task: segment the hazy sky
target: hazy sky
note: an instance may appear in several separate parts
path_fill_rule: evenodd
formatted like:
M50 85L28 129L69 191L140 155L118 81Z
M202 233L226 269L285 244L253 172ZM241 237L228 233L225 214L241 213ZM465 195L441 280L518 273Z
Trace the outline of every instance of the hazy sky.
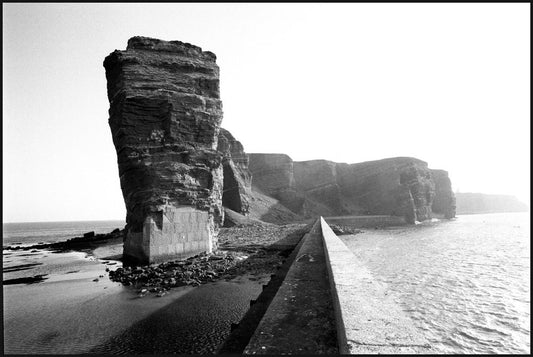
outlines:
M322 159L352 163L398 156L412 156L428 162L430 168L448 170L455 191L512 194L529 202L530 172L530 4L170 4L66 4L3 4L3 222L30 221L125 219L125 207L119 183L116 154L109 129L104 58L115 49L125 50L128 38L138 35L188 42L215 53L221 70L220 87L224 110L223 126L232 132L248 152L284 152L295 160Z

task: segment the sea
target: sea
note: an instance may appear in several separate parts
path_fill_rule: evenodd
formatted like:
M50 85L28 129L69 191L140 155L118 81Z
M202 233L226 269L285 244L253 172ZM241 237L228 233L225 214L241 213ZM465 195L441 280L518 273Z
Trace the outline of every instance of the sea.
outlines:
M374 278L387 285L387 292L406 313L437 353L456 354L530 354L530 212L520 213L502 213L471 215L462 215L452 220L435 221L416 225L376 230L367 230L361 234L340 237L356 256L370 271Z
M461 215L454 219L428 222L411 226L371 229L366 229L360 234L339 236L365 265L375 278L387 286L388 292L406 313L437 353L480 354L529 354L530 348L530 212L522 213L502 213L471 215ZM8 223L3 225L3 245L30 245L42 242L54 242L82 235L86 232L107 233L126 224L122 221L88 221L82 222ZM28 306L19 309L16 296L27 294L39 294L48 286L56 286L46 282L26 287L11 285L7 291L4 285L4 296L12 303L4 305L4 315L10 317L14 336L19 336L27 327L26 322L20 326L16 325L29 310ZM65 345L69 332L64 332L65 340L58 340L54 348ZM124 288L110 286L103 287L108 292ZM38 346L29 336L27 346ZM88 285L85 291L89 294L92 288ZM40 349L25 349L32 353ZM58 315L54 310L49 316ZM43 332L50 328L43 325ZM7 260L4 255L4 269ZM41 291L36 288L42 285ZM66 352L79 351L75 349Z
M93 231L97 234L104 233L109 233L117 228L122 229L126 223L122 220L101 220L97 221L79 221L57 222L35 222L13 223L3 223L3 246L7 246L18 245L23 246L32 245L40 243L52 243L60 241L64 241L71 238L83 236L84 233Z

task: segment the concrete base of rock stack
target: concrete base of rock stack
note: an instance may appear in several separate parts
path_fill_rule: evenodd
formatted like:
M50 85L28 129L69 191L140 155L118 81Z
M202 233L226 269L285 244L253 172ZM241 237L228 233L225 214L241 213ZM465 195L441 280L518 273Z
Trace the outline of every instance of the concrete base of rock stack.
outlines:
M124 257L129 260L140 261L146 261L154 263L175 259L183 259L204 252L212 253L213 247L213 242L212 237L214 232L210 231L212 223L207 212L190 207L179 207L181 208L167 207L161 214L160 225L151 217L147 217L144 223L142 232L129 232L128 236L124 243Z

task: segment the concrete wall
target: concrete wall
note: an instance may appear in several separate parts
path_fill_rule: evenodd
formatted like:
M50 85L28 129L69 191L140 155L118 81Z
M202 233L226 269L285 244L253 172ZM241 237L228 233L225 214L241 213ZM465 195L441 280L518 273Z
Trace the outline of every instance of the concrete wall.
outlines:
M149 216L145 219L142 232L128 232L128 236L124 243L124 257L129 260L145 263L154 263L168 260L183 259L204 252L212 253L214 242L214 233L208 229L212 226L208 212L199 210L192 207L176 207L168 206L158 213L162 216L155 218L161 222L159 227L153 217Z
M406 224L404 217L383 215L373 215L371 216L348 216L326 217L324 218L326 222L330 224L343 225L349 226L357 228L367 228L380 227L402 225Z
M376 279L364 264L356 258L352 251L338 238L321 216L320 221L327 267L335 314L339 353L344 354L382 354L429 353L434 352L420 331L418 331L411 320L396 302L385 284Z

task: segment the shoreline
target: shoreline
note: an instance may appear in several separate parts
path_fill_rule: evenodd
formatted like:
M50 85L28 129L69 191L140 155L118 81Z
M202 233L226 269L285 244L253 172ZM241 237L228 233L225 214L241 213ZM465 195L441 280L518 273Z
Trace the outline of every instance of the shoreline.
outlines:
M92 240L85 238L43 245L4 250L4 280L23 279L4 286L4 353L83 353L98 351L102 353L167 353L174 350L183 353L213 353L231 331L232 324L238 323L248 310L251 302L261 294L263 286L286 258L284 251L293 249L303 224L281 226L261 225L222 229L219 235L219 253L190 258L191 265L199 272L200 264L221 262L220 257L235 257L229 269L215 279L200 280L200 284L185 284L162 291L157 289L143 292L143 283L126 286L110 279L110 273L124 267L121 261L122 251L122 237ZM148 351L137 342L143 339L139 332L164 326L170 327L168 331L159 331L169 342L152 335L155 342L152 352ZM198 329L198 336L208 336L206 340L185 334L192 328ZM27 280L40 275L41 281L28 284ZM177 341L171 339L182 333Z
M529 290L529 276L525 277L524 272L530 269L529 251L530 239L530 221L526 215L513 213L509 214L465 215L453 220L393 229L370 230L361 235L340 237L361 263L379 283L372 282L374 286L382 285L387 295L394 298L438 353L481 353L485 354L504 353L526 353L529 348L529 314L523 315L520 311L528 311L530 298L523 294ZM509 265L506 256L512 256L516 259Z

